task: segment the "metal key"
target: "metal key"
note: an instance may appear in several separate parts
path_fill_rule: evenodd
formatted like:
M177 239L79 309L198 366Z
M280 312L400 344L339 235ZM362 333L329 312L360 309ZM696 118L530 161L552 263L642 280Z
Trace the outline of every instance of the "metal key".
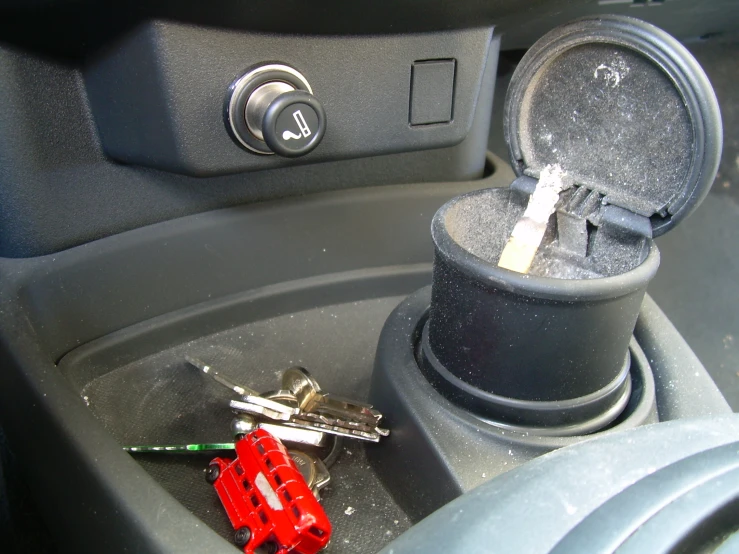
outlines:
M239 412L265 417L272 420L279 421L288 421L294 416L299 414L300 410L296 407L291 407L276 401L258 396L246 395L243 401L233 400L230 401L230 407Z
M274 426L269 431L277 437L290 442L300 442L304 444L317 444L325 433L375 442L379 441L380 437L388 436L390 432L377 426L382 417L381 413L368 404L353 401L337 396L324 393L315 379L306 369L299 367L290 368L282 374L282 390L272 391L259 395L256 391L236 384L220 375L209 366L196 358L187 355L187 361L231 390L242 396L242 400L230 400L230 407L240 413L270 420L276 423L260 422L259 426L263 428L268 425Z
M279 412L268 408L247 402L232 400L230 405L235 411L252 415L266 417L277 422L276 427L282 426L327 433L350 438L357 438L374 442L378 442L381 436L387 436L388 431L359 422L342 420L318 414L308 414L300 412L297 408L293 409L283 405L283 411ZM277 403L268 399L260 399L263 401Z
M238 412L274 420L277 423L275 427L281 426L326 433L352 438L357 438L374 442L378 442L381 436L387 436L389 431L355 421L347 421L319 414L309 414L300 412L297 408L290 408L281 404L282 411L273 410L253 403L233 400L230 403L231 408ZM267 403L280 404L269 399L260 398L261 403ZM273 429L273 434L278 435L279 430Z
M373 431L367 431L320 423L297 419L287 422L282 425L298 428L324 432L342 437L358 439L373 442L379 442L381 435Z
M346 420L323 414L309 413L302 413L292 419L294 420L298 419L310 422L349 429L354 429L369 432L377 432L382 435L385 430L378 430L377 426L364 423L358 421Z
M381 437L388 436L389 431L357 422L352 422L324 416L316 414L302 414L293 418L288 422L283 423L283 425L290 426L294 426L306 429L315 430L350 438L356 438L373 442L378 442Z
M313 376L305 368L299 367L288 368L283 374L282 381L283 388L292 393L296 397L301 413L323 413L332 415L338 419L361 422L375 427L382 417L381 413L368 404L353 401L334 395L324 393Z
M298 400L292 392L285 390L279 390L275 391L269 391L259 395L265 398L276 401L293 408L300 408Z
M322 432L313 430L289 427L283 425L264 422L258 422L250 415L242 414L235 417L231 423L231 430L235 440L237 440L257 428L260 428L267 431L284 443L294 443L319 447L327 446L328 438L326 434Z
M258 427L267 431L285 443L295 443L309 445L319 447L327 446L328 440L326 434L320 431L290 427L282 425L263 422L258 424Z

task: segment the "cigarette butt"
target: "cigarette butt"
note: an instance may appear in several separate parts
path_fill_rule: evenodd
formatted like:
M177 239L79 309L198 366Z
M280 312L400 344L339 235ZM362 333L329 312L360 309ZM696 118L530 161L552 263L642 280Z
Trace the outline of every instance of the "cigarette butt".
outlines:
M552 166L548 165L541 171L539 181L534 191L531 195L525 212L515 225L499 259L498 266L502 268L526 274L530 269L544 236L549 219L559 200L559 194L566 188L563 181L564 173L558 165Z
M508 241L503 251L499 260L498 266L502 268L521 273L528 273L538 249L539 244L531 244L513 236Z

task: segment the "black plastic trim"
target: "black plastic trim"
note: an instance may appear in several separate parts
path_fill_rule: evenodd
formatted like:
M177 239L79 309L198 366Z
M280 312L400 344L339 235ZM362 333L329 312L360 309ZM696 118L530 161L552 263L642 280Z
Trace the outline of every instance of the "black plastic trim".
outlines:
M429 342L428 321L423 327L419 351L419 367L440 392L456 403L483 416L488 416L493 424L497 422L505 428L526 432L532 427L544 427L546 434L567 436L588 434L606 426L619 416L629 401L631 393L631 354L627 351L621 370L609 384L583 397L554 401L523 400L491 393L467 383L446 369L434 354Z
M655 214L651 217L654 237L663 234L690 214L701 202L710 189L717 171L722 147L722 125L718 102L710 82L699 64L682 44L667 33L652 25L634 18L622 16L592 16L583 18L557 28L540 39L526 54L517 68L506 95L504 113L505 136L508 143L511 162L518 176L524 172L522 149L518 135L520 113L523 106L522 102L527 88L540 69L553 57L574 46L590 43L611 43L632 49L644 55L658 65L673 82L684 100L693 128L695 150L688 177L681 194L673 198L665 214Z
M735 442L739 439L739 416L726 412L723 416L661 423L599 437L557 451L514 469L478 487L446 506L412 528L382 550L383 554L406 554L418 552L477 552L492 544L495 551L534 554L549 554L568 533L595 511L621 492L667 467L693 455ZM679 548L669 552L712 552ZM585 551L598 553L598 549L586 547ZM650 547L640 552L655 552ZM641 497L647 504L650 499ZM615 514L619 519L625 514ZM734 511L733 524L737 521Z
M379 474L400 505L416 520L483 482L554 449L574 444L597 435L576 435L581 428L560 428L552 432L538 428L508 427L481 417L451 401L429 382L419 366L416 351L431 300L431 288L427 287L417 291L402 302L388 318L379 340L370 390L370 402L382 412L393 433L379 445L369 447L368 453ZM654 382L650 365L636 341L631 340L631 382L634 393L620 417L599 434L603 435L657 421ZM437 484L422 495L417 494L429 482Z
M182 552L186 551L233 552L233 546L219 538L163 490L111 438L55 364L65 354L96 339L138 324L139 333L156 318L174 315L157 339L167 340L167 332L200 333L187 319L220 304L232 323L242 315L228 309L229 295L240 295L244 306L261 294L257 289L281 284L288 289L302 279L323 279L325 275L368 270L382 273L387 266L405 266L405 287L416 289L421 275L430 280L429 270L411 266L430 263L433 253L428 231L433 213L450 197L478 188L508 185L514 176L503 165L501 170L480 181L380 187L314 195L199 214L123 233L55 254L31 259L0 259L0 416L8 441L22 463L34 493L54 534L68 549L78 552ZM639 331L649 344L648 354L659 382L658 408L670 417L730 411L704 369L658 309ZM529 449L539 454L569 441L559 437L544 437ZM476 426L456 439L473 439L456 453L475 447ZM690 375L690 387L669 387L671 381L682 382L682 375ZM152 347L140 334L138 344L143 355ZM507 448L493 464L511 463ZM357 283L351 276L341 285L348 291ZM306 304L291 304L287 295L281 311ZM469 486L482 480L479 473L466 481ZM498 429L499 436L519 435Z
M698 453L666 467L639 481L605 503L576 527L552 550L552 554L596 554L654 552L674 552L678 545L696 532L699 526L708 525L711 518L729 505L739 503L739 441Z

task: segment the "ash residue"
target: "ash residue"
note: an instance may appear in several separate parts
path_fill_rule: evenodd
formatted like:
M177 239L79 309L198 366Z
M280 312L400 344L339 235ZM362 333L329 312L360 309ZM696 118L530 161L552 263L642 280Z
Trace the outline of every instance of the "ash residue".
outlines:
M445 223L450 236L460 245L474 255L492 264L496 264L515 224L524 212L528 198L524 195L505 189L494 189L460 199L446 214Z
M593 270L583 267L565 255L558 249L554 247L543 248L538 251L530 270L529 274L539 276L561 279L592 279L606 276Z
M492 189L461 198L447 211L445 222L450 236L467 251L496 267L502 251L515 224L524 212L528 199L527 195L507 189ZM639 265L646 256L647 250L642 245L601 237L597 240L591 240L587 256L579 256L558 247L555 218L551 217L549 226L529 272L530 275L560 279L593 279L621 274Z
M537 73L523 97L518 138L528 173L534 175L547 165L559 163L576 183L586 185L604 195L610 203L644 214L658 212L682 196L695 151L693 125L681 93L660 66L642 54L618 45L589 43L568 49L556 56Z

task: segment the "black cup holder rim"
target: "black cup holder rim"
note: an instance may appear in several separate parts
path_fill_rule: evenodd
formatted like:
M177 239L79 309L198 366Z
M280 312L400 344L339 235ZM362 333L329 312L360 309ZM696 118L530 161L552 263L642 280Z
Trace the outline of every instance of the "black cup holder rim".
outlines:
M410 419L430 417L431 412L449 422L449 426L468 430L491 438L496 437L516 444L534 446L538 448L557 448L578 442L586 436L596 436L658 421L656 411L655 384L650 365L640 346L633 338L629 349L632 360L629 383L630 394L627 405L611 423L591 432L572 426L562 426L543 429L538 426L525 426L493 421L462 407L437 390L428 379L421 366L420 347L423 329L428 319L431 287L427 286L410 295L393 312L387 320L379 341L370 401L384 408L389 421L400 417L404 422L411 412L416 414ZM378 396L376 392L384 389L390 387L397 392L399 402L405 406L399 409L394 402L388 404L383 396ZM394 422L399 425L404 425L399 421Z

